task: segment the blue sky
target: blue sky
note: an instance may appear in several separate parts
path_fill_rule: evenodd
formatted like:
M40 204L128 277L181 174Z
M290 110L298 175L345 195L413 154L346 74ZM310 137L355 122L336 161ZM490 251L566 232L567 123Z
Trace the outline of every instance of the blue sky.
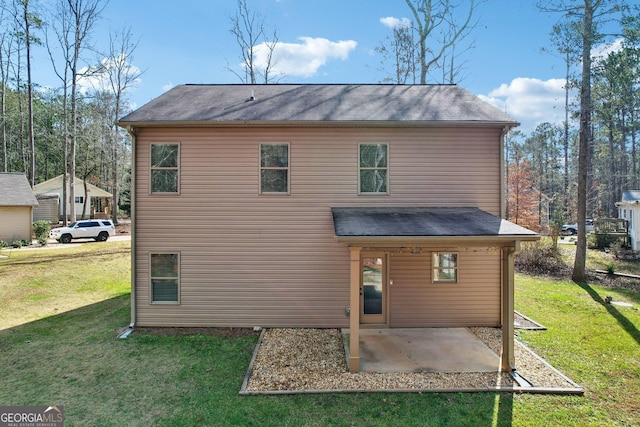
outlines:
M102 19L92 35L92 43L99 48L106 48L109 31L129 26L139 43L130 63L144 71L138 84L127 96L134 106L140 106L160 95L173 86L186 83L241 83L238 77L226 69L230 66L238 69L240 51L230 30L229 18L237 8L236 0L111 0L103 12ZM541 51L543 47L549 47L549 34L553 25L560 17L538 12L532 0L489 0L477 8L478 26L468 40L475 39L475 48L464 55L465 67L461 86L492 103L522 123L521 130L528 133L541 121L562 121L564 93L563 89L564 67L561 58ZM283 72L288 76L281 83L378 83L386 76L379 69L380 57L373 51L392 31L381 22L382 18L410 18L410 11L403 0L248 0L253 9L264 14L266 27L275 27L288 55L277 63L287 67ZM45 62L37 67L34 79L42 85L56 84Z

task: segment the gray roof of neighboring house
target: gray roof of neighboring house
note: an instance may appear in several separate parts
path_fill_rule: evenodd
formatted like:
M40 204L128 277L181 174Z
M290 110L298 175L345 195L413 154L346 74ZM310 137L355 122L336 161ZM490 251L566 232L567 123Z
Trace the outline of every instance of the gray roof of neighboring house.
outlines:
M170 125L175 123L208 125L225 124L254 124L294 122L303 123L369 123L382 122L432 124L445 122L460 124L490 124L504 126L514 126L519 125L511 117L457 85L394 85L372 84L293 84L237 85L179 85L119 120L119 126Z
M336 207L332 209L336 237L479 237L510 237L533 238L539 236L534 232L475 207Z
M0 173L0 206L36 206L39 204L26 177L24 173Z
M639 201L640 199L640 190L627 190L622 193L622 202Z

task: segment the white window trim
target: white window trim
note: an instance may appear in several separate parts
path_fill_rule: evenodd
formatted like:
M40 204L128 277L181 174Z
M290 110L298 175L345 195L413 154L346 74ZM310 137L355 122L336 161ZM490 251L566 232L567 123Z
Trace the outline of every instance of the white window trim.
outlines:
M149 299L149 303L153 305L179 305L181 302L181 252L150 252L149 255ZM178 273L177 278L177 301L153 301L153 279L174 279L174 277L158 277L152 276L152 255L162 255L164 254L177 255L178 263L177 269Z
M436 284L454 284L459 283L460 277L460 271L459 267L460 263L460 256L458 252L450 251L440 251L436 252L433 252L431 258L431 283ZM441 254L452 254L456 255L456 263L455 267L447 267L447 269L454 269L456 274L455 279L436 279L436 270L441 270L442 268L438 267L436 263L436 257Z
M156 141L149 144L149 183L148 187L149 195L162 196L173 196L180 195L181 187L181 146L180 142L172 141ZM177 167L152 167L152 153L154 145L177 145L178 149L177 162ZM153 183L152 179L153 171L158 170L177 170L177 192L154 192L152 187Z
M357 169L358 167L357 176L357 185L358 195L369 196L379 196L390 195L390 145L388 142L362 142L358 143L357 162ZM361 147L364 145L386 145L387 149L387 164L386 168L362 168L360 165L360 159ZM361 170L382 170L386 170L386 192L361 192Z
M258 159L258 179L259 177L258 190L260 195L274 196L283 195L290 195L291 177L291 149L290 142L262 142L259 144ZM262 153L262 149L263 145L287 145L287 167L263 167L261 161ZM286 192L266 192L262 191L262 170L287 170L287 187Z

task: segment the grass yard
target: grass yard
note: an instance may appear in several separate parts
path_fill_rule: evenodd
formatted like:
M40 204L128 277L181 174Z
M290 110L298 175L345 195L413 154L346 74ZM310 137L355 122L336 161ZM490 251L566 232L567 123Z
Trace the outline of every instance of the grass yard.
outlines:
M640 331L640 292L608 289L593 284L580 286L566 281L520 275L516 277L516 309L548 327L548 331L519 331L519 338L585 388L585 396L519 395L489 393L462 394L400 393L318 394L283 396L238 396L257 337L251 334L157 335L138 331L125 340L116 339L117 331L129 323L129 242L111 242L59 249L14 250L9 259L0 259L0 301L3 307L0 317L0 405L64 405L66 426L362 426L583 426L640 425ZM604 302L605 296L634 304L632 308Z

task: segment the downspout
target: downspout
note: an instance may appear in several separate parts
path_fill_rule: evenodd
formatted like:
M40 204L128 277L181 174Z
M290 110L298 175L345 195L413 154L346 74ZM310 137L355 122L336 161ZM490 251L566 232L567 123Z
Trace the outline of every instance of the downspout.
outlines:
M132 156L131 161L131 171L130 206L130 214L131 224L130 228L131 240L131 294L130 300L131 308L131 318L129 326L117 337L124 339L132 333L135 326L136 318L136 232L135 203L136 197L135 186L136 181L135 177L136 173L136 136L135 129L131 126L127 126L126 130L131 137Z
M510 126L504 126L500 134L500 169L499 167L500 175L500 217L505 219L506 215L505 204L506 190L505 186L506 168L506 161L504 153L505 149L505 137L510 130Z

